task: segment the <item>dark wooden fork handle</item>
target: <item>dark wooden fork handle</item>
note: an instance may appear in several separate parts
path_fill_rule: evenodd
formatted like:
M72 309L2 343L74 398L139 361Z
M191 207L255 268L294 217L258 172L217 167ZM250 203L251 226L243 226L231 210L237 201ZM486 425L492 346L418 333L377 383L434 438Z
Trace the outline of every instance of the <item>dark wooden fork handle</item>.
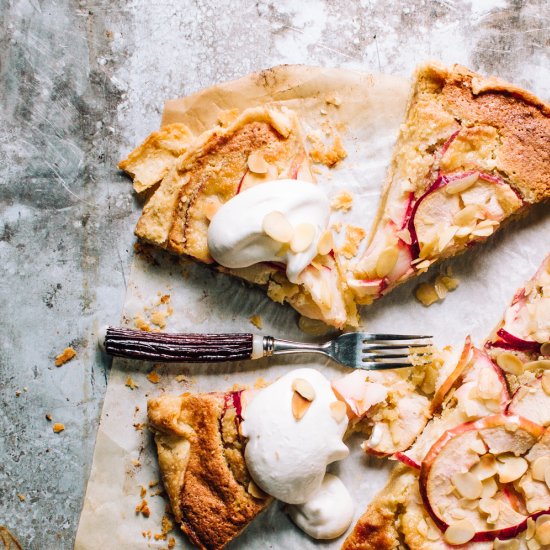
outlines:
M199 334L157 333L123 328L107 327L104 343L105 351L110 355L143 360L169 362L218 362L251 359L253 350L253 335L249 333Z

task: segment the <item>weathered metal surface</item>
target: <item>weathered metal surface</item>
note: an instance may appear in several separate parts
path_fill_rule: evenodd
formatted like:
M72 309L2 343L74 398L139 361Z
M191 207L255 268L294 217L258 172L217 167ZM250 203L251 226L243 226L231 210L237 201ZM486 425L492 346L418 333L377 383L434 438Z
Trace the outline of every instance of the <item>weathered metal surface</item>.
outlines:
M5 524L27 550L71 549L87 477L108 367L96 349L96 331L104 322L116 323L121 309L137 211L127 179L116 170L116 162L158 124L163 100L279 63L301 63L338 66L408 75L419 61L429 58L462 63L482 72L499 75L550 99L550 6L545 0L435 1L378 1L236 2L210 0L193 2L146 2L2 0L0 24L0 307L0 525ZM78 357L60 368L54 366L54 357L69 344L77 350ZM66 430L55 435L52 422L64 423Z

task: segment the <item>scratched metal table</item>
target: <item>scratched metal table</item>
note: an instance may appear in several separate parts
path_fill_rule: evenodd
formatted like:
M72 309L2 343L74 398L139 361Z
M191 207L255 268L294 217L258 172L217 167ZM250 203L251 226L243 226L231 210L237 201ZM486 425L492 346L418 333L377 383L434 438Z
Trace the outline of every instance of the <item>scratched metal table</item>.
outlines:
M26 549L57 550L72 548L110 364L96 350L96 334L101 324L118 322L133 245L132 229L138 214L128 180L117 171L116 162L158 125L163 100L279 63L308 63L409 75L417 62L433 57L501 76L550 99L550 6L546 0L420 1L352 1L259 2L200 0L194 2L1 0L0 67L1 143L0 166L0 346L0 525L5 525ZM54 357L70 344L76 349L78 357L60 368L54 366ZM57 434L52 431L53 422L63 423L66 430Z

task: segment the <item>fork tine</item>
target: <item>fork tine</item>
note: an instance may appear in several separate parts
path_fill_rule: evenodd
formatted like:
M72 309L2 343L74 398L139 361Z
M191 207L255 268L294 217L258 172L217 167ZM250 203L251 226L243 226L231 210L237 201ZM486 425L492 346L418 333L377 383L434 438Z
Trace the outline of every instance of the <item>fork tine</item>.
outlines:
M388 344L384 345L376 344L363 344L363 352L371 350L393 350L413 348L424 348L429 347L429 344L414 343L410 344L405 343L403 344Z
M408 335L386 334L363 334L363 343L379 340L391 340L389 341L398 340L408 340L427 339L431 339L433 336L423 335Z
M396 362L388 363L374 361L359 363L355 367L357 368L365 370L382 370L399 368L403 368L412 367L412 363L408 362Z
M388 359L407 358L410 354L407 353L403 354L372 354L366 353L368 354L363 354L363 361L373 359L373 360L378 359L376 360ZM426 353L422 354L415 354L415 357L427 357L433 355L430 353Z

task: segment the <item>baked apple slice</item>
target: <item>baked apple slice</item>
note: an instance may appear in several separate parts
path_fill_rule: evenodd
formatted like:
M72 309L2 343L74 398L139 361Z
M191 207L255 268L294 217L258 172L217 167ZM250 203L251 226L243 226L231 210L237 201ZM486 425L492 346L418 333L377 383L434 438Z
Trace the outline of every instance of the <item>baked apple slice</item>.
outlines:
M429 63L418 68L406 118L397 143L377 216L367 249L351 269L348 282L359 302L367 304L439 261L462 252L472 245L485 240L510 218L550 196L550 177L545 158L550 131L550 107L527 92L492 78L484 78L460 66L448 68L436 63Z

